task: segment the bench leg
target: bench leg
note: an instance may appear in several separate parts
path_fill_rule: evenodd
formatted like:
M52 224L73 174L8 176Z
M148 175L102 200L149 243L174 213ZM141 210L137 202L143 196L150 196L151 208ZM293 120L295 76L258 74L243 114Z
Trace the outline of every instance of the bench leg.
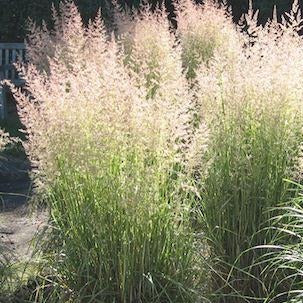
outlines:
M6 100L6 90L4 86L0 86L0 119L4 120L5 119L7 115Z

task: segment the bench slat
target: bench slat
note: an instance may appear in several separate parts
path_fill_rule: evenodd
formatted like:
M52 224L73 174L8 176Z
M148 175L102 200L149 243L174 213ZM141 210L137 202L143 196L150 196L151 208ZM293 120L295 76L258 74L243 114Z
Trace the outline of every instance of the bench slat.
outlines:
M1 120L5 119L6 113L5 102L6 104L5 96L5 92L4 88L0 85L0 118Z
M13 64L18 61L25 61L25 45L22 43L0 43L0 81L5 79L9 80L17 86L21 86L25 84L24 80L19 78L19 77ZM6 100L7 96L6 93L7 87L5 86L3 87L0 82L0 119L5 119L7 110L6 109Z
M25 44L23 43L0 43L0 49L25 49Z
M15 64L16 60L16 51L14 48L12 51L12 62L14 62ZM12 80L16 79L16 71L14 67L12 70L11 78Z
M5 57L4 64L8 64L7 65L10 63L9 60L9 49L5 49L4 54L6 55L4 55ZM6 70L5 69L4 74L5 79L8 79L9 72L10 71Z

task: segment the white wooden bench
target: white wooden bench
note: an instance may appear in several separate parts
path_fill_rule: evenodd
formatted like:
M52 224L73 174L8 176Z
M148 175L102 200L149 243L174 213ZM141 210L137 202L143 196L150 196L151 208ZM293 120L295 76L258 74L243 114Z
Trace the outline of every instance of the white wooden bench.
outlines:
M19 61L25 61L25 45L22 43L0 43L0 82L3 80L9 80L17 86L20 86L24 84L24 80L20 79L13 64ZM0 83L0 119L5 119L7 108L6 110L7 88Z

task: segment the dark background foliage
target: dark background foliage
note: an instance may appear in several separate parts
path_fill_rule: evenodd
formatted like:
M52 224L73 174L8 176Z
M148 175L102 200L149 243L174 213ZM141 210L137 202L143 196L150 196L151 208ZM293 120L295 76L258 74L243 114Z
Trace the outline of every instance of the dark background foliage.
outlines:
M22 42L26 34L26 22L28 18L31 18L39 24L42 20L50 21L50 14L52 1L57 7L60 0L0 0L0 42ZM290 9L292 0L254 0L254 8L260 9L260 22L266 21L272 14L273 6L276 5L279 13L280 14ZM94 16L99 7L101 7L105 18L109 16L108 9L107 0L75 0L75 1L79 8L82 16L85 21ZM234 20L237 21L243 12L247 11L248 4L248 0L227 0L233 9ZM153 5L164 2L171 16L173 17L172 10L173 12L172 0L148 0ZM141 0L119 0L120 4L137 7L140 1ZM303 0L300 0L302 5Z

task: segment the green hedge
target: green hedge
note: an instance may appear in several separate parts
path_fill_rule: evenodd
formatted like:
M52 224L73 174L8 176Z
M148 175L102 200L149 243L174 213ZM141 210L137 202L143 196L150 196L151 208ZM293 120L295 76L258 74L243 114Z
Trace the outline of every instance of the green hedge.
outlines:
M38 22L39 23L43 20L50 21L50 14L52 1L56 7L61 0L0 0L0 42L18 42L23 41L26 34L26 21L29 17ZM260 19L263 23L272 13L272 9L273 5L277 5L279 13L289 9L292 2L292 0L254 0L254 7L260 9ZM108 11L106 5L107 0L75 0L80 10L82 16L85 21L94 16L98 8L101 7L105 18L108 17ZM229 0L229 2L232 6L235 20L247 9L247 1L243 0ZM172 13L172 0L148 0L153 4L159 3L164 1L167 8ZM120 2L129 5L138 6L140 0L128 0L124 1L120 0ZM303 4L303 0L299 1Z

